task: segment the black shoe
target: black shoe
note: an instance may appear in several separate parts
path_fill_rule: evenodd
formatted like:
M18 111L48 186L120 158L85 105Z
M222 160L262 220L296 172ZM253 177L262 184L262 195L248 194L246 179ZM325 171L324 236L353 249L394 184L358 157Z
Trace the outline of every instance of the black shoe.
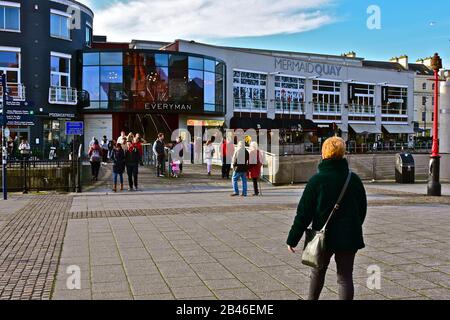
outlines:
M230 195L232 197L239 196L239 194L234 193Z

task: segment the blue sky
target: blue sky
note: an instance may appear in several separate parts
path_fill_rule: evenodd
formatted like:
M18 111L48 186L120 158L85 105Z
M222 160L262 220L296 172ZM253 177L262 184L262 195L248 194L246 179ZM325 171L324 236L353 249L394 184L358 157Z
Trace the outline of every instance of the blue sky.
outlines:
M412 62L439 52L446 67L450 67L450 19L447 14L450 10L450 1L444 0L429 1L409 0L372 0L250 0L246 1L230 0L225 2L221 0L80 0L91 6L96 14L95 33L107 34L110 40L125 41L136 39L171 41L177 38L207 42L223 45L275 49L330 54L339 54L354 50L358 56L368 59L387 60L394 56L407 54ZM366 23L368 18L367 9L371 5L377 5L381 10L381 30L368 30ZM133 1L135 9L119 4ZM434 7L429 3L437 3Z

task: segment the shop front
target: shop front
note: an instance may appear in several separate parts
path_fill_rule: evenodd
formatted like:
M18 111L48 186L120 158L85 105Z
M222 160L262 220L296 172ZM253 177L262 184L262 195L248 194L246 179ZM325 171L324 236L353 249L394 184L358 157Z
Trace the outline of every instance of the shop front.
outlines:
M58 159L67 159L71 150L71 144L75 136L66 135L66 123L70 121L76 121L81 119L74 113L49 113L43 117L40 117L42 123L43 133L43 142L38 144L42 145L41 149L43 153L42 158L48 160L51 150L55 150L55 153Z

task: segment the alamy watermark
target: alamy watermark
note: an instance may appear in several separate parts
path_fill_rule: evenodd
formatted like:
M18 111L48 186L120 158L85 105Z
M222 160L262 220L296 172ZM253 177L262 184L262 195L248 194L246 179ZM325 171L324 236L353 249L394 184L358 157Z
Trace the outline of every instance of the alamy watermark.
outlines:
M66 272L69 276L66 281L66 285L67 289L72 290L80 290L81 288L81 270L79 266L77 265L71 265L67 267Z
M370 5L367 9L367 13L369 16L366 23L368 29L371 30L380 30L381 28L381 10L380 6L376 5Z

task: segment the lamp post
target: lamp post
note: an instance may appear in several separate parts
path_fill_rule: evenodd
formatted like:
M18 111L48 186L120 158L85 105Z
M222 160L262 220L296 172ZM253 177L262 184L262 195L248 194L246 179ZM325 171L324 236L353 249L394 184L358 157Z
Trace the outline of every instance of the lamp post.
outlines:
M434 106L433 133L432 147L432 151L430 159L429 170L429 175L427 188L427 192L428 196L441 196L441 185L439 181L440 164L439 145L438 129L439 109L439 71L442 67L442 60L436 52L432 59L431 63L431 67L434 71L434 79L429 80L433 80L435 85L434 92L435 101Z

